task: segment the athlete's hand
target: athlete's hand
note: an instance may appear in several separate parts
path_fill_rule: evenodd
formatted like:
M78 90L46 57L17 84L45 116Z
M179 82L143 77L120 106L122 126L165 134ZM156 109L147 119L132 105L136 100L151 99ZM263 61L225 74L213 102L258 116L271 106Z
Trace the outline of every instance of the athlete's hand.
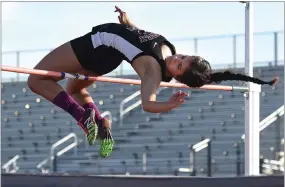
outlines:
M186 93L181 91L180 89L178 92L173 95L172 96L169 100L168 103L171 107L173 109L178 107L183 103L185 102L185 97L187 97L190 95Z
M126 13L127 12L122 11L119 7L115 6L116 9L115 12L119 12L120 15L118 17L120 23L122 24L131 25L131 23Z

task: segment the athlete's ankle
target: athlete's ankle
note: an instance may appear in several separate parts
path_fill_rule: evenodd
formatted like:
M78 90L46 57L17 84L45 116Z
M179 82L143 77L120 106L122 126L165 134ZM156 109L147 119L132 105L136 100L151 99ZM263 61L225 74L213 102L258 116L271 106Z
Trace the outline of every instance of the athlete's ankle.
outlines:
M107 128L111 128L111 125L110 120L104 117L104 118L101 119L102 123L103 126Z
M87 108L91 108L94 109L95 113L95 120L97 121L102 119L101 115L96 105L94 104L96 103L91 102L89 103L88 103L84 105L83 106L83 107L86 111Z

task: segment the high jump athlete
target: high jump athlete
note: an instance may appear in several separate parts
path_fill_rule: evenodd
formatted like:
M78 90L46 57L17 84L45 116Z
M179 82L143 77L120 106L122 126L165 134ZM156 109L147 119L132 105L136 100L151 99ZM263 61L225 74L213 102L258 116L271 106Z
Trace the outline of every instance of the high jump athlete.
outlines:
M240 74L233 73L229 71L213 73L209 62L200 56L178 54L173 44L160 34L150 32L136 27L129 19L125 12L116 7L116 12L120 12L119 19L120 23L107 23L93 27L91 31L84 35L67 42L57 47L43 58L34 68L43 70L84 74L90 76L102 76L116 69L124 60L131 64L131 65L141 79L141 97L143 110L152 113L160 113L170 111L180 106L188 95L182 91L178 91L167 101L157 101L156 96L156 92L159 86L162 81L169 82L172 78L191 87L200 87L206 84L217 83L228 80L250 81L259 84L264 84L273 85L277 82L276 78L268 82L252 77ZM89 144L93 145L98 138L101 142L100 149L100 156L105 157L110 155L113 149L114 141L111 135L111 125L107 118L102 118L92 98L86 90L94 81L72 79L67 81L66 90L57 83L64 78L59 78L40 75L30 75L28 79L28 84L31 90L67 112L75 119L86 134Z

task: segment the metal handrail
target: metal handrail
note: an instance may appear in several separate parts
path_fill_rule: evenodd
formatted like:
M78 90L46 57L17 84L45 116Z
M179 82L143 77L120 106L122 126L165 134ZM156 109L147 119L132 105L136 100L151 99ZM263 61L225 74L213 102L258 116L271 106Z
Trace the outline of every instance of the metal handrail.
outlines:
M54 145L63 140L64 139L65 141L60 143L63 143L69 139L73 137L74 137L75 142L74 142L62 150L63 152L58 152L56 156L59 156L65 153L67 151L73 148L74 146L74 153L77 154L77 150L78 140L77 135L75 133L71 133L54 144L52 145ZM39 163L37 164L37 168L41 170L42 173L48 173L48 170L43 168L43 166L47 164L51 159L52 157L48 158L46 158ZM100 115L103 117L108 116L108 118L110 121L111 124L112 122L112 115L110 111L105 111ZM54 150L56 148L55 146ZM58 155L59 153L60 155ZM52 147L51 148L52 150Z
M260 122L259 127L259 131L261 131L270 125L274 122L280 117L283 115L284 115L284 105L282 106L268 116L263 120ZM244 139L245 138L245 134L244 133L241 137L241 139Z
M120 106L120 127L124 126L123 125L123 123L124 115L125 115L136 108L142 104L142 103L141 99L134 103L130 106L125 109L124 110L124 105L135 98L141 94L140 90L138 91L137 91L121 101ZM168 87L160 87L159 89L158 87L157 94L158 94L163 90L167 88Z
M207 171L209 178L211 175L211 162L212 158L211 153L211 141L208 137L207 139L201 141L190 147L189 162L190 160L189 166L193 165L193 174L195 177L196 173L196 153L206 148L208 148L208 152L207 167L208 167ZM189 168L191 168L190 166Z
M178 168L176 171L176 173L180 172L184 172L189 173L194 176L196 175L196 161L195 163L196 157L196 153L206 148L208 148L208 152L207 167L208 176L210 177L212 173L211 160L212 160L211 149L211 141L208 137L207 139L201 141L195 144L190 146L189 161L189 167L187 168Z
M17 166L17 162L16 162L20 157L21 156L17 155L15 156L2 166L2 169L4 169L6 173L14 173L20 168ZM10 168L11 164L13 167L13 168L11 171Z
M70 134L66 136L52 145L50 151L50 165L51 171L55 172L56 168L56 164L55 160L57 156L58 157L62 155L66 152L73 148L74 148L74 154L77 155L77 151L78 141L79 143L77 135L74 133L70 133ZM55 148L56 148L60 145L67 141L68 140L72 138L74 138L74 142L55 154Z
M271 124L284 114L284 105L282 106L278 109L263 120L262 121L260 124L260 128L259 130L261 131Z
M201 141L193 145L192 148L193 151L198 152L202 150L207 147L209 142L210 142L210 139L208 138L206 139Z
M120 106L120 127L124 126L123 125L123 121L124 115L131 111L132 110L137 107L141 104L141 100L137 101L137 102L130 106L126 109L124 111L124 105L141 94L141 92L140 91L136 91L136 92L126 98L121 101Z
M284 105L282 105L282 106L273 112L265 118L259 123L259 132L260 132L272 124L280 117L284 115ZM237 173L240 174L241 172L241 165L240 167L241 161L240 155L241 153L241 148L238 142L237 149L237 153L236 151L237 159ZM244 133L241 137L242 142L240 143L243 144L244 144L245 135ZM263 164L265 168L270 166L266 163L264 164Z
M77 155L77 146L79 142L78 139L77 135L74 133L70 133L70 134L66 136L52 145L50 149L50 156L41 161L36 167L41 170L42 173L48 173L48 170L46 170L42 167L45 165L50 161L50 167L54 172L55 158L56 156L60 156L71 149L74 148L74 154ZM63 143L70 139L70 138L74 138L74 142L71 144L67 146L60 151L55 155L54 152L55 148L62 144Z
M147 154L145 151L142 156L142 167L143 173L146 173L147 169Z
M38 164L37 163L37 168L41 170L42 173L47 173L50 171L48 169L44 169L43 166L48 163L49 159L47 158L45 158L45 159Z
M280 171L284 172L284 160L274 160L264 159L264 163L262 165L263 168L270 170Z

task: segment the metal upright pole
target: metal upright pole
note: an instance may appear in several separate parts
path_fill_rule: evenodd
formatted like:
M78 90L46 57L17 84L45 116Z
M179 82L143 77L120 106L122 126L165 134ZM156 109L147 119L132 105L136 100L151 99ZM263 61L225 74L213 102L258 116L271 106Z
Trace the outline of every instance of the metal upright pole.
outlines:
M245 156L245 175L259 175L259 161L260 149L259 130L260 100L260 96L261 86L253 83L247 83L249 88L249 92L245 94ZM253 76L253 14L253 10L252 3L246 1L245 6L245 74L249 76Z

